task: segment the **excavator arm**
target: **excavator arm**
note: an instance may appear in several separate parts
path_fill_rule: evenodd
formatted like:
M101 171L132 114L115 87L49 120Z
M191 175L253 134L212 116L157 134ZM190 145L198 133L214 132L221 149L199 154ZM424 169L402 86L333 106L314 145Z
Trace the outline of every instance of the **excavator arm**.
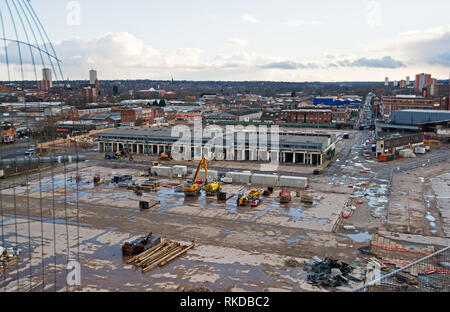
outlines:
M207 163L206 159L203 155L203 157L197 169L196 173L194 177L194 183L197 183L197 181L199 177L201 170L204 166L205 170L205 172L206 182L208 178Z

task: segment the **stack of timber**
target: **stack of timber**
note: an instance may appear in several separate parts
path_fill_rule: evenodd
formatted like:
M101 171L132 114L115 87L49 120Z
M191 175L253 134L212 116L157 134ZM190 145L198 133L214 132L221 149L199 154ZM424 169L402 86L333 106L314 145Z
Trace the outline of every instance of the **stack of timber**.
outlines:
M184 246L177 242L166 239L166 240L134 257L127 261L127 264L134 264L138 268L142 268L143 273L149 272L159 266L162 267L187 253L191 249L195 248L195 244L194 240L190 246Z
M158 181L154 181L156 182L145 182L141 184L139 189L145 192L156 192L160 186L160 182Z

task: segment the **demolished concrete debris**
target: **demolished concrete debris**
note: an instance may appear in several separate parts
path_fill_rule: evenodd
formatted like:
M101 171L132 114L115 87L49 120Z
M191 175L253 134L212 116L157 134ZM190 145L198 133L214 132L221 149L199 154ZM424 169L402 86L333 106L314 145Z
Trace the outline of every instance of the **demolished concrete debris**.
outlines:
M350 265L342 261L330 258L326 258L326 259L322 261L316 261L321 259L315 258L314 263L309 263L305 261L304 264L305 265L304 270L308 272L307 281L310 284L317 286L322 286L337 287L348 284L349 279L350 280L358 282L362 282L361 280L350 275L354 268L358 266L360 262L355 262L354 264Z
M13 248L5 248L1 246L0 247L0 266L1 272L9 268L15 264L17 264L19 259L19 251L18 251Z

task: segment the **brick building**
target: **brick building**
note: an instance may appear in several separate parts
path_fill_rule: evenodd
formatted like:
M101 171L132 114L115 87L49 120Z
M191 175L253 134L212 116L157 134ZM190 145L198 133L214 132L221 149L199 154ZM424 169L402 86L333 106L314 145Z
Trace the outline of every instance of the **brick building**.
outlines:
M297 110L288 110L283 112L283 118L286 122L293 123L312 123L327 124L332 123L332 109L299 109Z
M135 108L133 109L129 109L121 110L121 122L123 123L137 125L149 125L153 124L155 116L155 110L152 108Z
M392 115L393 111L408 109L440 110L448 110L448 99L445 97L424 97L401 95L395 96L383 96L381 102L377 102L379 113L382 119L386 120L390 120Z

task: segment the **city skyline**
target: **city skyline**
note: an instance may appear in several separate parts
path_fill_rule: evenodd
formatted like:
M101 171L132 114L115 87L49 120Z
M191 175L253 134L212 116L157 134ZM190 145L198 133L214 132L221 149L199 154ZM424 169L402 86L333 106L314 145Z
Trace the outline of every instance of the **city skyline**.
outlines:
M272 4L268 1L239 3L235 1L213 4L203 1L188 3L177 1L167 4L138 1L123 3L100 0L96 1L65 1L54 3L36 0L32 3L43 22L61 60L65 78L76 80L89 78L88 71L92 68L98 70L98 79L205 80L337 81L383 81L386 76L392 81L404 79L417 73L426 72L439 79L447 79L450 71L450 26L444 23L450 4L442 1L432 1L427 3L399 1L392 3L385 1L347 1L343 4L323 0L318 3L283 1ZM28 77L32 81L32 65L24 68ZM0 79L6 80L4 70L0 75ZM17 79L18 66L13 67ZM0 59L4 60L1 46ZM437 3L441 10L433 9ZM15 47L9 43L9 47L12 51Z

